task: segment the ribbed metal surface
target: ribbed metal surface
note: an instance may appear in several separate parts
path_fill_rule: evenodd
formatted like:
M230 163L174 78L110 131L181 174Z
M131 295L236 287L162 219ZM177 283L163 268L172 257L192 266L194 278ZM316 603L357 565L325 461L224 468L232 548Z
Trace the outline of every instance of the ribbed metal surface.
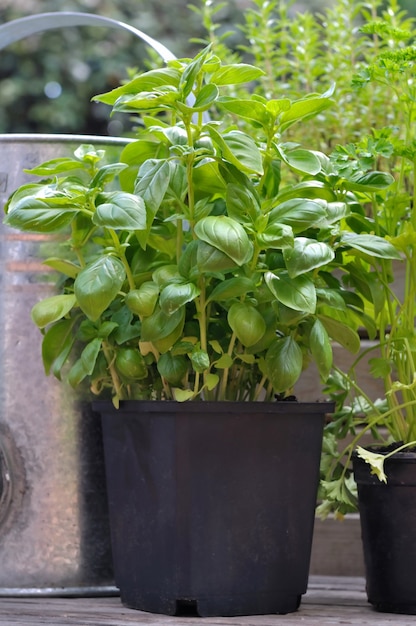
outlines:
M54 293L53 275L42 266L41 259L52 255L54 243L48 236L16 232L0 224L0 279L1 283L0 322L0 595L107 595L114 592L107 511L100 423L74 391L53 379L45 377L41 361L41 334L30 320L30 312L36 301ZM81 143L90 143L114 153L119 153L126 140L82 135L0 134L0 206L3 207L9 195L18 187L32 178L22 172L52 158L71 155ZM59 11L28 16L0 25L0 49L33 34L57 28L77 26L102 26L126 31L148 44L165 62L176 58L165 46L134 27L110 18L87 13Z
M48 236L20 233L1 224L0 229L0 275L2 296L0 300L0 368L0 595L18 589L37 589L50 595L50 588L76 588L90 595L112 585L112 569L105 488L100 423L74 391L54 379L45 377L41 361L41 335L30 319L31 307L40 299L55 292L53 277L41 264L42 257L49 256L55 244ZM22 171L48 159L71 154L82 143L91 143L118 152L126 142L118 139L80 136L38 135L0 135L0 199L2 207L10 193L31 178Z

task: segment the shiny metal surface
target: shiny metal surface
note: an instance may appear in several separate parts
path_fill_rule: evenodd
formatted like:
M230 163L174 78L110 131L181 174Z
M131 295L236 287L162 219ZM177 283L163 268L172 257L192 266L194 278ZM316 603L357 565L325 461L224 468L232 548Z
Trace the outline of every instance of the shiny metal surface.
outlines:
M41 360L41 335L30 319L31 308L38 300L55 292L53 275L41 264L41 259L50 256L55 244L48 236L16 232L0 223L0 279L1 283L0 318L0 595L111 595L117 591L114 587L107 510L100 421L73 390L54 379L45 377ZM48 159L69 155L82 143L90 143L118 153L128 140L92 136L7 134L0 136L0 205L2 209L12 191L33 178L22 172ZM176 58L167 48L138 29L113 19L86 13L60 11L29 16L0 25L0 49L35 33L63 27L91 25L126 30L149 45L165 62Z
M53 588L75 588L90 595L112 587L112 567L108 524L100 422L73 390L54 379L45 377L41 360L41 335L30 319L31 308L40 298L54 293L54 279L41 264L42 256L50 255L54 242L46 236L21 233L0 225L0 277L1 281L0 318L1 331L0 349L0 595L37 589L49 596ZM30 178L23 170L48 159L71 154L82 143L89 143L119 152L126 140L84 136L0 135L0 198L2 207L10 193Z

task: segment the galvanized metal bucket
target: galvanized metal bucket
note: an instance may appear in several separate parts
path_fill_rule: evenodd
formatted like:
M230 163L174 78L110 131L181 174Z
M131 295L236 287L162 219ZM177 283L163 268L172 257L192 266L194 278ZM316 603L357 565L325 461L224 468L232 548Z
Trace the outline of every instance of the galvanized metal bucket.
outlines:
M100 422L79 395L57 380L45 377L41 361L41 335L30 319L31 308L40 299L55 292L54 281L41 262L52 242L46 236L18 233L0 223L0 276L1 280L0 319L1 330L0 357L0 595L97 595L118 593L114 585L108 522ZM22 171L54 157L71 155L80 144L88 143L120 153L127 140L116 138L78 135L44 135L0 134L0 203L2 208L11 192L31 178ZM41 14L0 25L0 48L36 32L65 26L86 25L109 26L128 30L154 48L165 61L174 57L166 48L137 29L111 19L83 13L61 12Z

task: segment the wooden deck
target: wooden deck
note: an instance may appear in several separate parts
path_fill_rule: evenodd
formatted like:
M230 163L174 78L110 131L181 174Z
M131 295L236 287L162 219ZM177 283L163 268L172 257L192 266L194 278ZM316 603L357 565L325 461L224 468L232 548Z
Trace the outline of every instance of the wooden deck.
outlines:
M350 625L363 626L416 626L416 616L409 616L377 613L368 605L364 589L364 579L347 577L319 577L311 576L309 592L304 597L298 612L282 616L278 615L225 618L170 617L145 613L124 608L117 597L79 598L37 597L12 597L0 598L0 626L35 626L39 625L62 626L130 626L134 625L164 626L277 626L286 624L300 626Z

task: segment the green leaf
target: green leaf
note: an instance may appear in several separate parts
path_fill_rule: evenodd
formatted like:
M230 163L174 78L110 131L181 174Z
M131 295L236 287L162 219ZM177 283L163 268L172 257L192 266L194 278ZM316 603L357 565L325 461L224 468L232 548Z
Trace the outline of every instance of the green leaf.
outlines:
M327 243L303 237L297 237L294 241L294 245L292 248L286 247L283 251L283 255L290 278L294 278L311 270L328 264L334 259L335 253Z
M353 482L353 478L351 475L351 481L342 477L338 479L329 481L322 481L321 486L325 495L330 501L345 504L352 510L357 510L357 500L356 495L352 490L353 487L356 492L356 486L352 484Z
M267 249L271 248L276 249L292 248L294 244L294 237L292 228L285 224L273 223L268 225L264 231L257 234L257 241L260 247Z
M275 120L281 113L289 110L292 104L290 98L268 99L263 98L262 100L265 104L267 109L272 115Z
M241 63L236 64L223 65L211 75L210 80L217 85L229 85L245 83L255 80L265 74L265 72L259 68L249 64Z
M217 98L218 96L218 88L213 84L207 84L202 87L197 96L192 106L193 109L197 111L204 111L210 108Z
M192 172L194 187L202 192L216 193L214 192L223 193L225 189L225 183L219 171L218 163L211 160L205 160L197 164L197 165Z
M98 337L102 339L107 339L112 332L117 329L118 325L119 324L113 321L106 321L101 324L100 324L98 329L97 336Z
M308 180L286 186L279 194L279 201L282 202L295 198L303 198L305 197L311 200L315 198L325 200L329 202L336 202L337 197L333 190L328 183L315 180Z
M221 302L233 298L235 298L253 291L254 287L252 280L245 277L233 277L217 284L207 299L207 303L214 301Z
M204 64L210 52L208 45L207 47L202 50L186 65L181 77L179 86L181 89L184 96L187 97L191 92L193 88L196 81L198 75L201 71Z
M285 151L284 146L276 146L279 153L284 162L292 168L300 172L315 175L321 171L321 163L318 157L312 152L308 150L299 148Z
M302 198L293 198L279 204L270 211L269 216L269 224L276 223L280 223L285 224L291 227L295 233L301 232L308 228L315 227L319 227L326 218L326 212L324 207L318 202Z
M109 183L125 169L128 167L126 163L111 163L100 168L92 180L89 187L94 190L102 188Z
M33 306L31 313L32 320L39 328L43 328L52 323L64 317L76 304L76 297L72 294L64 294L62 295L55 295L40 301Z
M240 266L248 262L251 258L253 254L253 246L244 228L235 220L226 216L209 216L200 220L195 226L195 233L201 240L213 246L231 258L236 264Z
M301 349L291 335L280 339L276 339L268 350L265 358L267 371L268 376L276 393L283 393L291 390L301 374L303 365L303 357Z
M254 140L249 136L240 131L236 130L221 135L214 127L209 125L207 129L213 141L218 147L221 152L224 159L234 165L241 171L250 174L254 173L262 175L263 171L263 165L262 154Z
M356 451L357 451L357 455L370 465L371 469L371 474L375 474L381 482L387 483L387 477L384 470L385 455L377 453L372 452L365 449L360 446L357 446Z
M148 374L147 366L144 358L138 348L128 347L122 347L117 351L115 361L115 366L120 375L125 379L132 381L142 380L147 378Z
M162 311L169 315L176 311L187 303L196 299L200 293L200 289L193 283L172 283L172 284L165 286L160 295L159 301Z
M320 376L323 381L326 381L332 368L333 358L332 348L330 339L325 327L319 319L316 319L310 333L310 347L313 358L317 365Z
M210 363L209 357L206 351L199 349L195 349L190 355L191 360L193 369L198 373L202 373L209 369Z
M206 388L210 391L211 391L218 385L219 381L220 380L218 375L213 373L206 373L204 377L204 388Z
M225 273L236 268L237 264L227 255L216 248L202 241L198 241L197 252L196 259L197 257L197 265L199 272L204 273Z
M257 309L253 305L243 302L238 302L232 304L228 312L228 323L242 345L248 347L257 343L264 336L266 329L266 324L264 319Z
M142 330L141 339L144 341L154 342L165 338L175 331L179 326L183 325L184 319L184 309L179 309L170 315L167 314L158 307L150 317L145 318L142 323Z
M60 372L70 353L75 340L73 332L74 320L68 319L62 319L48 329L43 336L42 345L42 357L44 368L46 375L52 374L60 380L61 376Z
M102 160L105 154L105 150L96 148L91 144L80 144L74 152L75 157L81 161L88 166L95 165L101 160Z
M342 244L357 250L368 255L388 259L396 259L400 260L401 256L399 252L392 244L381 237L375 235L359 234L344 232L341 237L341 242Z
M176 385L180 384L188 370L189 359L182 355L174 355L169 351L160 356L157 366L159 373L168 383Z
M78 212L71 223L71 243L74 249L80 249L84 247L96 229L95 225L92 222L92 213L88 212L88 214L83 212Z
M167 139L170 145L173 146L186 146L188 138L185 128L178 126L162 126L159 128L153 126L155 133L161 132Z
M226 203L228 216L241 223L248 219L254 222L261 213L260 205L258 200L254 193L248 188L241 188L240 185L231 184L227 185L226 198Z
M381 357L375 357L368 360L371 375L375 378L385 378L391 374L392 365L390 361L386 361L386 359Z
M287 112L282 113L280 120L280 130L284 131L295 123L315 116L332 105L331 100L326 97L320 96L318 97L309 97L295 101Z
M163 200L169 185L170 179L170 168L169 163L162 159L149 159L140 167L135 188L135 194L143 199L152 217L155 215L160 205Z
M107 93L94 96L93 100L105 103L113 106L120 96L127 94L136 94L143 91L152 91L164 85L179 86L180 74L177 69L170 67L159 68L144 73L123 85Z
M262 180L263 196L269 198L274 198L278 195L281 183L281 162L275 159L269 163Z
M60 158L56 158L49 160L34 168L25 170L26 172L34 175L47 177L56 175L62 173L84 168L84 164L77 160L66 157L62 157Z
M375 192L386 189L394 183L394 177L389 173L377 171L372 171L352 180L344 181L343 184L344 188L352 191Z
M48 266L59 272L64 275L69 277L75 279L82 267L64 259L56 258L49 258L45 260L44 259L43 264Z
M291 279L287 273L283 271L278 273L268 272L265 273L265 281L270 290L277 300L290 308L307 313L315 313L316 307L316 290L313 282L304 276L298 276Z
M209 345L213 348L213 350L219 354L223 354L223 350L219 341L214 339L214 340L209 341Z
M95 322L107 308L115 298L120 290L126 277L125 269L122 261L117 258L110 256L105 256L85 267L78 275L74 283L75 296L80 307L87 317Z
M110 193L103 194L99 200L106 200L97 206L96 211L93 217L93 223L100 226L117 230L120 229L129 231L142 230L146 228L146 209L144 201L141 197L125 192L118 191Z
M263 161L261 152L253 138L238 130L234 130L222 135L226 148L224 151L224 157L229 160L241 170L250 173L263 174Z
M168 146L160 141L147 141L142 139L128 143L120 155L120 159L129 166L121 172L119 177L121 188L125 191L133 193L138 171L141 165L146 161L150 159L155 159L168 156Z
M161 290L166 286L172 283L183 283L183 278L178 270L178 266L174 264L165 265L155 269L152 275L152 278L154 282L158 287Z
M121 345L132 340L140 337L141 325L139 321L133 321L133 317L131 311L126 306L122 306L119 310L112 314L111 319L116 327L112 333L115 342L119 345ZM104 323L100 328L98 336L102 336L102 331L104 326L106 327L107 323Z
M127 295L125 301L127 306L131 312L141 317L148 317L153 313L159 296L159 288L154 282L146 281L137 289L131 290Z
M255 363L256 359L254 354L243 353L239 353L238 356L239 359L243 362L251 365Z
M194 393L192 390L175 388L173 389L174 399L178 402L182 402L193 399L194 395Z
M350 215L350 211L351 211L350 207L347 203L341 202L328 202L326 207L327 211L327 220L329 224L338 224L341 219L346 218Z
M319 305L320 303L330 306L332 308L344 311L346 310L346 304L344 299L342 295L336 289L324 288L317 288L316 291ZM362 304L362 300L361 303L359 298L356 302Z
M7 225L22 231L49 233L59 231L69 225L80 210L69 197L60 194L56 196L48 198L41 196L44 191L47 195L47 188L38 188L39 195L35 195L35 189L32 188L32 196L27 196L28 186L23 194L21 189L13 196L8 205L8 213L4 220Z
M123 95L118 98L113 107L114 112L140 113L144 114L149 113L156 113L160 111L167 110L175 108L175 102L180 98L177 88L167 85L159 88L153 91L144 91L129 95Z
M319 315L319 319L332 339L351 352L355 354L359 352L361 345L360 338L357 332L345 324L333 318L327 316Z
M71 386L76 388L85 377L89 376L93 373L97 359L101 349L102 341L100 338L95 338L84 348L79 359L76 362L70 370L68 374L68 380Z
M233 359L229 354L225 353L221 355L221 357L216 361L215 362L215 367L218 369L225 369L230 368L233 364Z
M267 109L266 104L249 99L246 100L227 97L223 97L219 98L220 105L226 110L239 116L245 119L251 120L265 126L270 122L271 114Z

